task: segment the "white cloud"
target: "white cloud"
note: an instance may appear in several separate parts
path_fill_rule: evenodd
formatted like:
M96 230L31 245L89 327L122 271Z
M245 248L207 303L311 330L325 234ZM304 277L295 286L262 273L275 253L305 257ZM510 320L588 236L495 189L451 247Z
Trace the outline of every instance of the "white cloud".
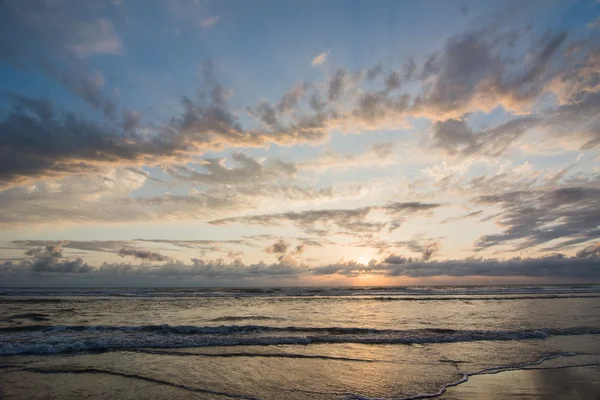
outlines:
M330 52L328 51L321 53L314 58L311 63L312 66L316 66L324 64L327 60L329 56Z

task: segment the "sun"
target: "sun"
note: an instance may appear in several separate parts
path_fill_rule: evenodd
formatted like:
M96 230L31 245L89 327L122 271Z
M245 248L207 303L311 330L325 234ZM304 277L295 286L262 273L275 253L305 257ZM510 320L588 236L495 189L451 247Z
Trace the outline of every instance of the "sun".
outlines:
M356 262L365 266L367 266L369 263L369 259L367 257L361 256L356 261Z

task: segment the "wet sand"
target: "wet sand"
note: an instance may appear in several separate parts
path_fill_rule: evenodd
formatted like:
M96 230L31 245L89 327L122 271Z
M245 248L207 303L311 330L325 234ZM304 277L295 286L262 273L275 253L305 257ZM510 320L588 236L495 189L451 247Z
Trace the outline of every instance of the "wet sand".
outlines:
M600 400L600 366L590 366L586 367L574 367L559 369L526 370L510 371L489 375L481 375L470 377L468 382L448 389L446 393L441 398L447 400L491 400L512 399L527 400L534 399L557 400Z

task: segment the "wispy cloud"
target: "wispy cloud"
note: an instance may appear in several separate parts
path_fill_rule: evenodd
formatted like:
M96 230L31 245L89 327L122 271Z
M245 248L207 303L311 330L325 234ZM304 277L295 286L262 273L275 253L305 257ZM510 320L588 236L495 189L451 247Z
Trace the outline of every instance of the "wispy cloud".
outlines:
M311 64L313 66L318 66L324 64L328 59L330 52L331 51L327 51L321 53L312 59Z
M201 19L200 24L201 27L204 28L210 28L214 26L219 20L220 19L219 16L213 15L215 16L206 17Z

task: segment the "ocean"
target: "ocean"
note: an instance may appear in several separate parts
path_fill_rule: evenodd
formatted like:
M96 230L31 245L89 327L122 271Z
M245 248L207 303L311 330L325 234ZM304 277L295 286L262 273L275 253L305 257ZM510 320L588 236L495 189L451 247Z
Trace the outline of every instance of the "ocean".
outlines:
M486 383L486 379L504 379L503 391L518 379L506 379L517 370L528 386L546 387L538 371L583 371L590 376L600 378L600 285L561 285L553 286L378 287L245 288L104 288L72 289L0 288L0 399L132 399L375 399L468 398L468 384ZM575 398L600 398L600 385L593 384ZM581 380L594 383L594 377Z

